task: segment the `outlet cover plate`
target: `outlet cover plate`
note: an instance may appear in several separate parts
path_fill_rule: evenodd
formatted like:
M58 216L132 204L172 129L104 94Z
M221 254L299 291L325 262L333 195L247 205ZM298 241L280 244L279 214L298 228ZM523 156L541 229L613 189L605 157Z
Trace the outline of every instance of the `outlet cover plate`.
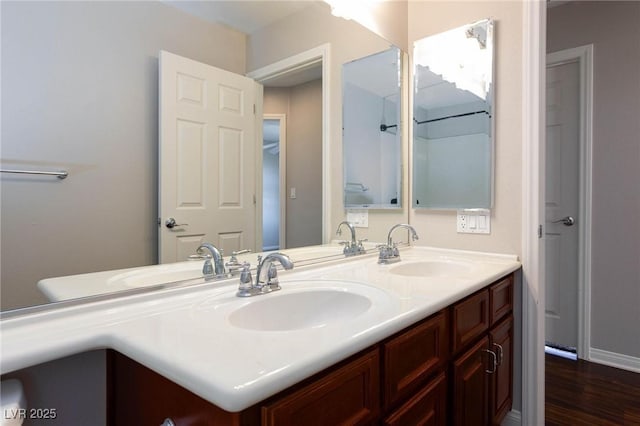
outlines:
M346 220L354 225L354 227L361 228L368 228L368 210L347 210L347 216Z
M491 212L487 209L463 209L457 211L457 233L464 233L490 234L490 222Z

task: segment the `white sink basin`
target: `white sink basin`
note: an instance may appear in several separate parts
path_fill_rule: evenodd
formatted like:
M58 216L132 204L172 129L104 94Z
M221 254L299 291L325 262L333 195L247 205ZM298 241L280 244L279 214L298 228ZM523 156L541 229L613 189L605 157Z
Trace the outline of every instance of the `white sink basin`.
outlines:
M256 330L279 331L321 327L329 323L345 321L356 317L367 311L372 305L371 300L364 296L343 291L328 289L320 289L294 293L284 293L259 300L238 309L231 314L228 319L231 325L241 328Z
M416 277L439 277L454 276L468 273L472 267L470 263L448 260L430 260L428 261L423 261L402 263L389 269L389 273L397 275Z
M332 325L347 326L350 321L369 320L393 305L388 294L377 288L353 282L315 280L305 281L281 282L282 290L265 295L254 296L246 299L238 299L213 309L223 311L229 325L238 328L255 331L287 331L315 329ZM211 305L216 305L213 299Z

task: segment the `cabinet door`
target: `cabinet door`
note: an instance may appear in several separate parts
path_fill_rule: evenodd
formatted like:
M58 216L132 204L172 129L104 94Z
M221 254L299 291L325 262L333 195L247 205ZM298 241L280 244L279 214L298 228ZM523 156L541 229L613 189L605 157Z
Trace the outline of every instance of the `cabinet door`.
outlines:
M452 309L453 337L453 352L455 353L463 348L488 330L489 326L489 291L485 289L454 305Z
M277 399L262 408L262 426L279 425L285 426L292 425L318 426L323 425L362 425L372 423L379 415L380 398L379 393L379 351L375 349L367 353L332 372L286 396Z
M446 402L447 397L446 386L446 379L444 373L440 373L436 378L431 381L391 415L384 420L383 426L404 426L408 425L431 426L442 426L446 425Z
M488 392L489 375L486 371L487 366L489 339L485 336L468 350L460 355L453 364L453 425L458 426L479 426L488 424L489 401Z
M490 326L494 325L501 319L510 313L513 309L513 286L514 276L512 274L493 285L489 288L490 297Z
M490 344L491 350L495 352L498 360L496 371L491 378L491 391L490 395L492 424L499 425L512 407L513 362L513 317L509 316L490 332Z
M384 352L384 406L387 408L420 387L428 377L444 366L449 357L447 317L445 312L440 312L421 323L385 342L383 346Z

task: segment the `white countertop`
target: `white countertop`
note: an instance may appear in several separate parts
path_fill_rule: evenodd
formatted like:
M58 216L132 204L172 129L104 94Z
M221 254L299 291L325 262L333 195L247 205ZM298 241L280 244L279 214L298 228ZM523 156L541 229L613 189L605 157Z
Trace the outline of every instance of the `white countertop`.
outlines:
M68 276L46 278L41 280L37 284L38 288L50 301L55 302L131 290L155 286L160 286L165 283L193 281L202 280L203 260L189 260L168 264L162 264L72 275ZM338 259L343 258L343 247L337 240L327 244L281 250L289 256L296 265L323 261L330 257ZM248 262L255 268L257 263L257 257L266 255L272 252L243 253L236 256L239 263ZM375 251L376 242L363 242L365 249ZM226 256L223 260L229 261L230 257Z
M375 256L369 255L332 262L311 268L280 272L281 292L244 299L236 297L237 281L173 288L2 319L0 327L2 341L0 373L5 373L62 357L99 348L111 348L133 359L227 411L240 411L306 378L434 313L520 267L516 256L415 247L401 250L402 261L393 265L377 265ZM229 314L239 307L262 299L303 290L310 280L314 285L341 286L340 281L368 287L373 303L366 314L349 321L335 322L312 328L288 331L256 331L234 327L228 322ZM419 278L389 273L390 268L430 259L465 263L470 268L454 276Z

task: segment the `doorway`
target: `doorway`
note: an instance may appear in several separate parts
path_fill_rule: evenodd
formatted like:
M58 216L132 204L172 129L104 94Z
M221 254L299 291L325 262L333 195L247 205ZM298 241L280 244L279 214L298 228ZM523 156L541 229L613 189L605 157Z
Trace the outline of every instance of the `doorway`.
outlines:
M555 354L560 349L567 357L589 359L590 314L591 178L591 72L592 45L547 54L546 152L545 195L545 343Z
M263 114L263 159L262 163L263 183L263 251L280 250L286 248L286 130L286 114Z
M281 242L288 248L304 245L321 244L330 241L331 232L329 228L330 202L329 131L330 86L329 81L330 60L329 55L330 46L325 44L250 72L248 76L260 83L266 88L272 88L296 86L302 86L313 80L320 81L319 98L320 96L319 111L320 146L316 156L319 161L318 194L311 200L313 205L318 205L313 210L309 210L307 203L301 198L296 186L290 182L286 182L287 187L283 184L285 200L297 200L304 208L300 211L286 213L289 223L293 217L300 220L301 227L297 227L286 232L287 235L304 236L311 223L315 228L313 240L304 237L301 241ZM288 161L304 167L304 162L289 158ZM310 220L306 214L311 211L314 218ZM293 178L293 173L287 173L287 179ZM294 142L289 137L289 147Z

